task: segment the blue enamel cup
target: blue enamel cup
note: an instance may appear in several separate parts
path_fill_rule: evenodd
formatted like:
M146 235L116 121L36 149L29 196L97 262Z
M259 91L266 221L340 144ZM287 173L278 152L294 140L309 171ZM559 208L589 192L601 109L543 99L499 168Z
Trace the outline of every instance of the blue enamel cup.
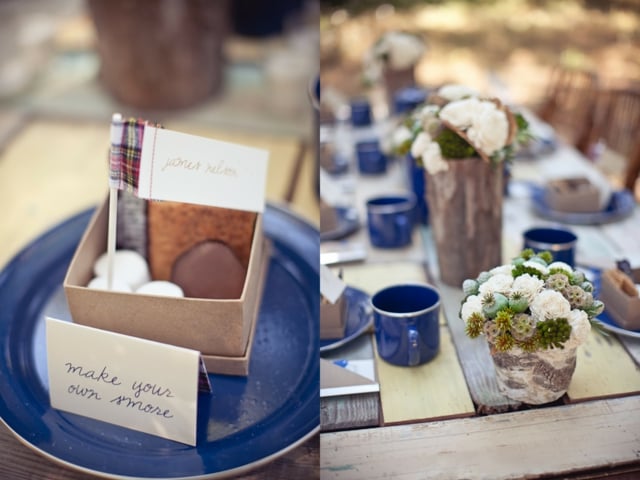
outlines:
M382 151L379 142L376 140L369 140L356 143L356 153L359 172L362 174L378 174L385 173L387 169L387 157Z
M440 296L437 290L428 284L415 284L393 285L380 290L370 298L374 313L375 333L377 351L380 357L387 362L399 366L415 366L423 364L433 359L438 354L440 341L439 328Z
M416 197L412 192L404 194L377 197L369 199L366 204L369 239L372 245L379 248L399 248L411 244L415 213Z
M549 251L555 261L560 261L566 263L572 267L574 266L575 250L577 242L577 236L569 230L546 227L534 228L528 230L523 233L524 243L524 249L529 248L536 252Z

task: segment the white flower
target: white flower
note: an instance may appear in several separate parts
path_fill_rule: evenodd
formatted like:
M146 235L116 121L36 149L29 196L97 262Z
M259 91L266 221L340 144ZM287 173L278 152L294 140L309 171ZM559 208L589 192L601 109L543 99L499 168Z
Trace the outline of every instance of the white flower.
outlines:
M468 97L475 97L479 96L479 93L473 89L464 85L456 84L449 84L441 87L437 92L438 96L442 97L449 101L454 101L462 99Z
M427 149L429 145L432 141L431 137L428 133L424 132L420 132L417 136L413 142L411 146L411 155L416 159L421 158L423 154Z
M482 300L480 296L476 295L470 295L463 304L461 308L461 317L466 323L474 313L478 313L482 314Z
M418 62L424 53L425 49L425 44L418 36L403 32L392 31L385 34L373 47L373 52L376 57L385 59L389 68L399 70L412 67Z
M567 318L567 319L572 329L571 331L571 335L568 341L564 343L565 348L574 348L586 342L591 328L587 313L585 311L578 309L572 309Z
M422 160L425 168L429 174L434 175L442 171L447 171L449 168L448 162L443 159L441 152L440 146L435 142L431 142L427 147L422 156Z
M530 308L532 315L537 321L541 321L549 319L568 318L571 308L569 301L565 299L561 293L553 290L544 290L536 296L530 304Z
M497 151L505 147L508 138L509 128L509 123L505 112L497 108L496 104L490 101L482 101L480 109L473 118L473 122L466 132L473 145L489 156L493 155Z
M570 274L574 272L571 266L563 262L557 261L548 265L548 270L555 269L559 269L564 271Z
M479 286L479 294L483 296L489 293L499 292L504 294L508 294L512 285L514 280L511 274L504 274L500 273L492 276L485 282Z
M406 142L412 140L412 133L410 129L404 125L400 125L399 127L394 130L392 138L392 144L394 147L398 147L402 145Z
M541 292L544 286L544 281L537 277L529 274L524 274L515 278L511 288L511 292L520 292L527 300L530 304L540 291Z
M442 108L439 115L440 119L445 121L458 128L465 130L474 124L474 119L478 116L482 107L482 102L476 98L468 98L455 101L449 103Z
M512 266L509 264L504 264L506 265L502 265L495 267L489 271L493 275L500 274L511 275L512 271Z
M548 267L537 262L529 260L528 260L523 263L523 266L535 269L545 276L549 273Z

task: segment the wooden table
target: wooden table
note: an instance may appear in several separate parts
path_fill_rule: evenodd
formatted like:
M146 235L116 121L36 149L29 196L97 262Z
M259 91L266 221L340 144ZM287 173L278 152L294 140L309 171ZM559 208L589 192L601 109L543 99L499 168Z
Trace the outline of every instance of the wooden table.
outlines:
M374 357L381 393L325 398L321 399L321 478L326 479L376 479L380 478L427 479L602 478L640 478L640 339L592 332L588 342L579 348L578 364L567 395L550 405L529 407L504 397L498 391L493 367L486 342L468 339L458 315L462 294L461 289L444 285L438 278L436 253L429 226L422 228L422 255L417 258L415 249L395 251L395 255L370 249L366 262L342 266L346 283L370 293L399 281L426 281L437 285L442 296L441 351L434 361L420 367L408 368L391 366L377 358L373 336L369 333L348 345L324 355L327 359ZM640 210L637 206L632 216L620 222L596 226L570 226L578 235L577 263L584 265L613 268L615 260L625 257L634 265L640 264ZM560 145L556 151L536 160L518 160L513 167L513 182L526 181L542 182L562 165L575 173L594 170L574 149ZM521 233L529 226L551 224L532 214L527 196L514 195L505 198L503 259L512 258L522 247ZM358 177L358 188L370 189L368 178ZM397 187L398 178L388 180L393 188Z
M12 129L0 147L0 202L5 206L0 224L0 267L25 245L52 226L83 209L97 205L107 194L107 156L109 137L109 116L102 121L78 121L46 117L18 117L13 121L7 113L7 121L0 124ZM318 203L314 183L315 164L311 150L305 147L307 140L289 135L249 134L177 120L167 119L166 128L267 149L271 152L267 189L267 200L288 206L317 226L319 219ZM84 480L96 477L53 462L30 449L13 436L5 425L0 423L0 478L20 480L35 479L54 479ZM319 438L316 434L309 440L273 461L237 478L250 479L269 478L273 479L318 478Z

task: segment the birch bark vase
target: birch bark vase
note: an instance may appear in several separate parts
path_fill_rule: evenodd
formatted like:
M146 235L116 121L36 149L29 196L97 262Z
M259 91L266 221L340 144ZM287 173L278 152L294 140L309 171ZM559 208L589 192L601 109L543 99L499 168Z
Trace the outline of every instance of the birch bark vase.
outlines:
M429 211L429 220L435 240L440 274L440 279L446 284L460 288L465 279L476 277L482 272L501 264L502 232L503 166L495 166L474 156L473 158L448 160L449 170L432 175L425 171L427 185L426 192Z
M529 404L537 405L555 401L565 394L571 381L576 365L576 348L566 349L553 348L529 353L518 348L514 348L506 352L497 352L491 349L500 392L509 398Z

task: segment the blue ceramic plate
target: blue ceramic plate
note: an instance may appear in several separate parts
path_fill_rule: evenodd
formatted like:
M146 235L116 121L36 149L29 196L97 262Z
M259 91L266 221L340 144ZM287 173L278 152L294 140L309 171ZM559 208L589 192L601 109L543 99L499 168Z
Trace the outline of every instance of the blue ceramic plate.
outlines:
M640 330L632 330L626 329L620 326L613 321L608 315L605 308L605 311L598 316L595 320L601 324L603 328L607 330L617 334L635 338L640 338Z
M48 397L44 327L45 314L70 319L61 285L70 259L91 215L90 210L74 216L46 233L29 245L11 261L0 275L0 414L4 423L25 443L46 456L73 468L111 478L218 478L247 471L282 455L314 435L319 430L319 364L318 341L319 270L318 264L319 246L317 230L284 209L268 206L263 216L265 236L272 240L272 251L255 335L249 377L209 375L214 394L199 397L197 448L192 447L88 418L52 409Z
M368 294L358 289L351 287L347 287L344 293L346 300L346 319L345 334L343 338L333 339L324 339L320 340L320 352L326 352L337 348L353 340L361 335L370 328L373 323L373 313L370 304L370 298Z
M635 203L632 193L627 190L622 190L613 192L609 203L604 210L597 212L586 212L582 213L562 212L551 209L545 199L545 188L531 185L531 193L532 205L536 214L546 219L561 223L579 225L592 225L609 223L621 220L630 215L634 211Z
M357 212L355 208L347 207L334 207L337 223L335 228L325 231L321 231L320 236L320 241L327 241L338 240L348 236L356 231L360 228L360 225Z

